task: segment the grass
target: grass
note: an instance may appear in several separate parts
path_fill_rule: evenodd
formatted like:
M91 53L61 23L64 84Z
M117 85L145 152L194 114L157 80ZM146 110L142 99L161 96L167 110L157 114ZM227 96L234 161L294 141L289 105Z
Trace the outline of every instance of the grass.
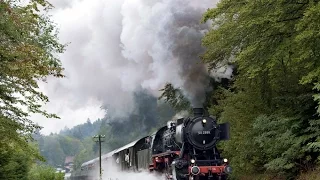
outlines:
M297 180L320 180L320 169L314 169L316 170L309 171L305 173L303 173L299 176Z

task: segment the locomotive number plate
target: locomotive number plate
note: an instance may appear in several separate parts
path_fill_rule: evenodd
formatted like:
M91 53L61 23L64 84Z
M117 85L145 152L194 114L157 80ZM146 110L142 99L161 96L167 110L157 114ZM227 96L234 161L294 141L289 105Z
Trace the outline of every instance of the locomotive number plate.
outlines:
M202 135L211 134L211 132L209 131L198 131L198 135Z

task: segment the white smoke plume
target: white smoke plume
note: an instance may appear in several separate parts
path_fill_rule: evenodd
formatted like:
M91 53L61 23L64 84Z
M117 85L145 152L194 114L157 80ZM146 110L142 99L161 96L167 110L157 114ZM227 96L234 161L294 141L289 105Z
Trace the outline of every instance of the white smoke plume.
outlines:
M190 115L189 112L184 110L185 111L181 111L175 114L172 119L174 121L181 118L188 117Z
M134 110L135 103L133 99L133 93L142 89L146 89L159 97L159 91L166 83L170 83L176 88L182 89L185 96L189 99L193 106L201 106L205 97L205 93L208 89L209 75L218 78L230 76L228 73L209 73L205 65L200 62L199 55L205 51L201 46L201 38L209 28L209 24L200 24L201 17L206 10L215 6L217 1L207 0L198 1L192 0L113 0L106 1L102 0L71 0L67 2L63 0L49 0L56 8L52 13L54 21L58 24L60 31L60 38L62 42L71 42L65 53L61 57L67 78L57 80L49 79L47 84L43 84L42 88L49 97L54 107L64 105L63 109L77 110L91 102L96 102L95 107L103 106L108 108L109 116L126 116ZM63 112L58 112L63 120ZM80 120L72 124L81 123Z
M103 173L102 178L104 180L161 180L165 179L164 176L157 173L151 173L146 170L140 172L126 171L121 171L116 165L116 164L108 162L105 162L103 163L102 164ZM99 180L99 170L100 169L96 168L95 172L92 172L96 175L92 175L96 178L95 179Z

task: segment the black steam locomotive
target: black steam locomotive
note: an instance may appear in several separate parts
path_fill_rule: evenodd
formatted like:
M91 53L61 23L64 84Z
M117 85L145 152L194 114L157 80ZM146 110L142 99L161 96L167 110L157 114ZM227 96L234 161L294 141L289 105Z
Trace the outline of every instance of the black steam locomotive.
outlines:
M221 157L216 145L219 140L229 140L229 123L219 124L215 118L207 115L203 108L194 108L194 116L183 118L168 122L168 124L149 136L140 139L102 156L102 160L113 164L124 171L137 171L148 170L152 172L164 173L167 180L209 180L221 180L226 179L231 170L228 164L228 160ZM83 163L80 172L73 173L71 179L92 179L92 173L97 167L99 159L97 158L90 161Z

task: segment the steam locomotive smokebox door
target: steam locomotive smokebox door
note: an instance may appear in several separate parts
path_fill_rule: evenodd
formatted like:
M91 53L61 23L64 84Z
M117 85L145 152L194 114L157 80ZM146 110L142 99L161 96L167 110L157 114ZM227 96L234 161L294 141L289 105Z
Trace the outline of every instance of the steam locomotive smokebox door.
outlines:
M218 129L218 125L216 122L216 120L210 117L199 117L199 116L191 120L190 122L186 128L186 136L188 140L189 143L193 146L198 149L204 150L211 149L215 146L216 143L219 139L220 130Z
M224 123L219 125L220 127L219 126L220 132L220 140L229 140L230 138L230 125L227 121L227 123Z

